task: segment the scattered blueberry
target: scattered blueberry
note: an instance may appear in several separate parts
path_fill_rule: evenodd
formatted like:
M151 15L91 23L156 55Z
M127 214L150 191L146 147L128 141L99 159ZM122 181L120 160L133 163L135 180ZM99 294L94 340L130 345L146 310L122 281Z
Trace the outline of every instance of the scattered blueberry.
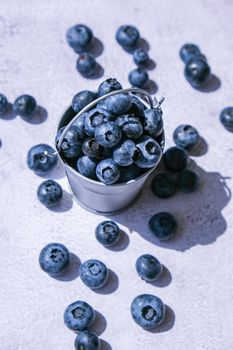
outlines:
M84 91L81 91L74 96L72 100L72 106L75 112L77 113L81 111L85 106L94 101L98 97L97 94L91 91L87 90L82 90Z
M66 133L61 145L61 152L62 156L66 159L70 159L79 157L81 155L82 151L82 137L83 131L76 126L71 126L67 132ZM65 126L58 131L56 138L56 139L57 144L59 140L61 135L64 130Z
M170 170L175 172L184 170L186 168L189 159L187 151L182 148L176 147L175 146L168 149L167 150L164 154L163 157L164 165Z
M120 127L113 122L107 122L105 123L100 125L95 128L95 138L97 142L98 143L102 146L106 148L111 148L117 145L120 141L122 137L122 133Z
M128 78L131 85L135 87L141 88L149 81L149 77L147 72L143 69L141 68L137 68L133 70L129 73L129 74Z
M96 169L97 163L96 159L91 158L87 156L83 156L79 158L77 162L77 169L80 174L86 177L94 180L95 178L96 180Z
M84 76L88 77L93 75L96 68L96 61L94 56L86 52L82 53L81 53L77 61L76 66L78 72Z
M161 212L154 214L150 219L148 224L151 231L158 239L163 240L167 240L171 238L171 237L174 233L176 229L177 225L175 218L169 213L165 212Z
M91 306L87 303L83 301L79 300L71 304L65 309L64 314L64 322L67 327L72 330L76 332L83 331L89 328L89 327L93 322L95 318L95 312Z
M146 281L151 282L159 278L163 268L160 262L153 256L149 254L145 254L141 256L136 260L136 269L138 274L142 279Z
M160 198L164 198L163 199L171 197L176 191L177 186L176 181L176 179L173 174L159 173L154 178L151 184L151 188L154 195Z
M182 124L176 128L173 134L173 139L175 143L178 147L181 147L187 149L187 150L192 148L196 146L198 143L200 139L200 136L198 132L194 127L190 125Z
M107 280L108 276L108 270L105 264L98 260L94 259L90 259L80 265L80 277L81 279L85 285L92 289L96 289L100 288L104 286Z
M85 332L80 332L77 336L75 340L75 349L78 350L100 350L100 341L98 337L93 333L88 331L83 331Z
M164 319L165 315L165 306L161 299L156 296L148 294L143 294L138 296L133 300L133 301L131 305L131 313L133 318L136 323L145 329L152 329L156 327L161 324Z
M162 151L160 146L153 138L146 136L144 136L137 145L138 153L137 158L135 162L138 167L143 168L151 168L157 165L158 165L159 162L162 156Z
M40 175L45 174L51 170L56 166L58 159L57 155L55 154L54 156L50 155L46 155L45 152L52 153L56 152L55 151L51 146L44 144L39 144L34 146L28 151L27 158L27 164L29 168L35 172L35 173Z
M144 120L144 129L151 137L156 138L162 133L163 129L163 122L162 115L159 109L155 108L151 109L146 109L144 112L145 115Z
M109 78L107 79L99 85L98 90L98 95L101 96L105 95L112 91L120 90L122 89L122 85L116 80L118 79L113 78Z
M106 98L106 105L108 110L114 114L119 115L121 115L128 112L132 105L132 103L129 95L125 93L118 93L120 94L113 95Z
M131 101L131 107L128 112L128 114L132 114L136 117L144 118L144 106L142 102L135 96L131 95L130 97Z
M111 113L103 109L98 108L94 108L85 113L85 130L87 135L92 137L93 135L94 137L95 129L96 127L102 124L111 120L112 118Z
M116 39L119 44L123 47L131 47L135 46L138 41L140 37L140 36L139 32L135 26L129 25L121 25L123 26L119 27L116 33Z
M6 97L6 96L1 93L0 94L0 116L5 114L7 110L8 106L8 101Z
M206 60L201 57L197 57L186 63L184 73L186 78L193 87L197 87L198 88L202 84L207 81L211 74L211 71L209 66Z
M13 105L13 109L14 113L18 115L27 120L31 119L35 114L37 109L37 103L33 96L27 95L20 95L15 101Z
M126 140L118 147L114 150L113 155L113 159L115 163L121 166L128 166L134 163L134 159L135 159L137 153L137 149L135 143L131 140Z
M224 127L229 131L233 132L233 107L232 106L224 108L220 114L220 120Z
M37 196L40 202L44 205L48 207L48 208L56 206L61 201L63 193L62 188L58 183L52 180L47 180L43 182L42 182L38 188L37 192Z
M201 52L198 46L194 44L188 43L184 45L183 45L180 50L179 55L180 53L180 57L184 63L186 63L195 58L200 56L201 54Z
M69 264L70 260L70 254L68 250L64 245L57 243L51 243L47 245L46 245L42 250L39 257L39 263L42 270L52 276L56 276L62 273L66 269Z
M177 183L180 190L185 193L190 193L194 191L198 188L199 184L199 179L198 175L194 172L190 170L186 169L187 170L184 170L179 174Z
M89 138L85 140L82 145L82 151L84 154L85 155L89 157L99 157L103 154L104 150L104 148L100 145L97 142L94 138Z
M120 183L128 182L129 181L138 178L142 173L142 169L138 167L134 164L131 165L127 167L124 167L120 168L120 177L118 181Z
M133 59L136 65L146 65L149 61L149 56L148 54L144 49L140 48L136 50L135 50L133 54Z
M96 238L101 244L107 247L113 246L114 245L119 241L120 235L120 231L119 227L115 222L108 220L109 221L104 221L97 225L95 232Z
M102 160L100 163L99 162L96 168L96 174L99 180L103 183L107 185L110 185L115 183L120 177L120 173L119 169L113 159L110 158Z
M66 38L69 45L78 53L82 52L91 42L93 38L93 34L90 28L85 25L81 24L77 24L79 25L75 25L68 29L67 33L66 34Z
M136 140L143 134L143 127L139 119L130 114L127 114L117 117L115 123L119 126L120 126L123 133L126 138Z

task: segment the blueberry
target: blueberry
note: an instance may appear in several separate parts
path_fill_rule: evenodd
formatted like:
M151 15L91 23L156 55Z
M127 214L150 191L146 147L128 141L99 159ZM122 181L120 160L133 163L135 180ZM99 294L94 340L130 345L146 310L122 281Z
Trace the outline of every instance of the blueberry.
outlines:
M76 158L80 156L82 152L82 135L83 131L76 126L71 126L67 132L66 133L61 145L61 153L63 157L67 159L71 159ZM62 127L58 132L56 138L56 142L58 142L62 133L63 132L65 127Z
M224 127L229 131L233 132L233 107L232 106L224 108L220 114L220 120Z
M55 276L61 274L66 269L69 264L70 260L70 254L68 250L64 245L57 243L51 243L47 245L42 249L42 250L39 257L39 263L42 270L52 276Z
M95 232L96 238L101 244L107 247L113 246L115 244L119 241L120 235L120 231L119 227L115 222L108 220L109 221L104 221L97 225Z
M80 174L91 179L96 179L96 171L97 161L94 159L87 156L83 156L77 160L77 169Z
M44 154L44 152L53 153L56 151L48 145L44 144L39 144L34 146L28 151L27 158L27 164L29 168L35 172L35 173L40 175L45 174L54 168L57 163L58 159L57 155L51 156L53 155L48 155Z
M128 112L127 111L131 108L132 103L129 95L125 93L118 93L120 94L113 95L106 98L106 105L108 110L114 114L119 115L121 115Z
M78 118L78 119L73 122L72 126L74 126L78 128L79 132L80 139L85 139L87 135L85 131L85 123L86 113L81 114Z
M93 75L96 68L96 61L94 56L86 52L82 53L81 53L77 61L76 66L77 69L79 73L86 77L91 76Z
M149 61L149 56L148 54L144 49L140 48L136 50L135 50L133 54L133 59L136 65L146 65Z
M102 124L111 120L112 118L111 113L103 109L97 108L95 108L85 113L86 117L85 118L85 130L87 134L88 135L92 137L93 135L94 137L95 129L96 127Z
M120 90L122 89L122 85L114 78L109 78L102 82L98 88L98 94L99 96L103 96L103 95L107 94L112 91Z
M189 160L187 151L182 148L176 147L171 147L164 153L163 158L164 165L170 170L175 172L184 170L186 167L188 163L188 159Z
M123 25L119 27L116 33L116 39L119 44L123 47L131 47L135 46L138 41L140 37L140 36L139 32L135 26L129 25Z
M133 300L133 301L131 305L131 313L133 318L136 323L145 329L152 329L156 327L161 324L164 319L165 315L165 306L161 299L156 296L148 294L143 294L138 296Z
M149 254L145 254L141 256L136 260L136 269L138 274L142 279L146 281L151 282L159 278L163 268L160 262L153 256Z
M8 101L6 97L6 96L1 93L0 94L0 115L4 115L6 113L8 106Z
M159 162L162 156L162 151L160 146L153 138L146 136L144 136L137 145L138 153L137 158L135 162L138 167L143 168L150 168L156 166Z
M211 71L209 66L205 59L201 57L197 57L186 63L184 73L186 78L193 87L197 87L197 88L202 84L207 81L211 74Z
M133 114L135 117L139 117L143 119L144 121L144 106L143 104L136 96L130 95L131 103L131 107L128 112L129 114Z
M192 148L196 146L198 143L200 139L200 136L198 132L194 127L190 125L182 124L176 128L173 134L173 139L175 143L178 147L181 147L187 149L187 150Z
M100 350L100 340L94 333L86 331L84 332L80 332L77 336L75 340L75 349L78 350Z
M87 303L83 301L79 300L78 300L67 307L64 312L64 322L67 327L72 330L76 332L83 331L87 329L93 322L95 318L95 312L91 306Z
M139 119L133 116L133 115L125 114L127 115L122 115L116 118L116 119L115 123L119 126L120 126L123 133L125 137L135 140L139 138L143 133L143 127Z
M136 69L131 71L129 74L128 79L131 85L135 87L141 88L149 81L149 77L147 72L144 69L140 68L136 68Z
M83 51L91 42L93 38L93 34L90 28L85 25L81 24L78 24L69 28L66 34L66 38L68 43L75 51L79 53Z
M82 145L82 150L84 154L85 155L89 157L99 157L103 154L104 150L104 148L96 142L96 140L92 138L89 138L85 140Z
M177 183L180 190L185 193L190 193L194 191L198 188L199 184L199 179L198 175L194 172L190 170L186 169L187 170L184 170L179 174Z
M163 199L171 197L176 191L176 179L173 175L164 173L160 173L155 176L151 184L151 188L154 195L160 198L164 198Z
M119 169L113 159L110 158L102 160L100 163L99 162L96 168L96 174L99 180L103 183L107 185L110 185L116 182L120 177L120 173Z
M105 123L100 125L95 128L95 138L97 142L98 143L102 146L106 148L111 148L117 145L120 141L122 137L122 133L120 127L113 122L107 122Z
M151 231L159 240L168 240L174 233L176 229L177 225L177 223L175 219L170 213L164 212L161 212L154 214L150 219L148 224Z
M14 113L26 119L30 119L35 115L37 108L37 103L33 96L27 95L20 95L15 101L13 105L13 109Z
M81 91L74 96L72 100L72 106L75 112L77 113L81 111L85 106L94 101L98 97L97 94L91 91L87 90L82 90L84 91Z
M127 167L124 167L120 168L120 177L118 181L120 183L128 182L129 181L135 179L141 175L142 173L142 169L141 169L134 164L131 165Z
M162 115L159 109L155 108L151 109L146 109L144 112L145 116L144 121L144 129L146 133L147 133L154 138L156 138L162 133L163 129L163 122Z
M52 180L47 180L43 182L42 182L38 188L37 192L37 196L40 202L44 205L48 207L48 208L56 206L61 201L63 193L62 188L58 183Z
M181 48L179 53L180 57L184 63L186 63L195 58L201 55L201 52L198 46L194 44L188 43L184 45Z
M108 270L105 264L102 262L98 260L94 259L90 259L80 265L80 277L84 284L90 288L92 289L96 289L100 288L104 286L107 280L108 276Z
M135 143L131 140L126 140L118 147L114 150L113 155L113 159L115 163L121 166L128 166L134 163L134 159L135 159L137 153L137 149Z

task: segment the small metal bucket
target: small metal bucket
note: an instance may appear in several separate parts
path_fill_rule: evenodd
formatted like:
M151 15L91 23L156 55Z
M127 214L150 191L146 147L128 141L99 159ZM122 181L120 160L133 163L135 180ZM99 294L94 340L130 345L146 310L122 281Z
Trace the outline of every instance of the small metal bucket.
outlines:
M114 91L97 99L86 106L77 115L71 106L64 112L57 127L56 132L63 127L66 126L60 137L59 141L55 146L57 149L59 157L64 167L72 194L79 204L88 210L95 213L102 214L113 214L124 210L131 204L138 195L149 175L155 170L156 166L137 178L124 183L109 185L105 185L102 183L83 176L65 162L62 158L59 153L60 148L65 135L68 130L81 114L93 107L100 101L111 95L117 94L120 92L130 92L137 93L147 96L149 104L137 96L144 105L148 108L159 108L164 99L159 102L154 98L154 102L152 99L150 94L143 90L135 88L131 88L127 89ZM162 151L164 148L164 133L162 133L159 141Z

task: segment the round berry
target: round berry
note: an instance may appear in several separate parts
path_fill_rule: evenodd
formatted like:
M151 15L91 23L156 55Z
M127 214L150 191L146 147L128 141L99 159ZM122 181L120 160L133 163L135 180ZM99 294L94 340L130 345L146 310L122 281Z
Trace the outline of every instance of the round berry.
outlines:
M87 331L79 332L75 340L75 349L78 350L100 350L100 348L101 344L99 339L94 333Z
M146 281L151 282L159 278L163 268L160 262L153 256L149 254L144 254L137 259L136 264L136 269L138 274L142 279Z
M55 167L57 163L58 159L57 155L52 155L55 151L53 148L48 145L44 144L39 144L34 146L28 151L27 158L27 166L37 174L42 175L47 173Z
M97 163L96 159L91 158L87 156L83 156L79 158L77 162L77 169L80 174L86 177L94 180L95 178L96 180L96 169Z
M198 188L199 184L199 179L198 175L194 172L190 170L186 169L187 170L184 170L179 174L177 182L180 190L185 193L190 193L194 191Z
M138 68L130 72L128 78L131 85L135 87L141 88L149 81L149 77L148 74L145 70L141 68Z
M198 46L194 44L188 43L184 45L183 45L180 50L179 55L180 53L180 58L182 59L184 63L186 63L195 58L201 55L201 52Z
M138 152L135 163L138 167L143 168L151 168L155 166L160 162L162 155L162 151L160 145L152 138L148 136L144 136L136 146L137 146Z
M85 106L94 101L98 97L97 94L91 91L87 90L84 90L79 92L73 97L72 102L72 106L75 112L77 113L81 111ZM78 119L77 122L79 119L78 117Z
M136 50L135 50L133 54L133 59L136 65L146 65L149 61L149 56L147 52L141 48L140 48Z
M13 109L14 113L20 116L25 119L30 119L35 115L37 108L37 103L34 97L33 97L29 95L20 95L15 101L13 105Z
M110 185L115 183L116 182L117 182L120 177L120 172L118 167L114 161L110 158L102 160L100 163L99 162L96 168L96 174L99 180L106 185Z
M128 114L132 114L136 117L139 117L143 119L144 121L144 106L143 104L136 96L130 95L131 103L131 107L128 112Z
M171 238L174 233L176 229L177 225L175 218L169 213L165 212L161 212L154 214L150 219L148 224L151 231L159 240L167 240Z
M81 53L77 61L76 66L78 72L84 76L88 76L86 77L93 75L94 72L96 67L96 61L94 56L86 52L82 53Z
M220 120L224 127L229 131L233 132L233 107L232 106L224 108L220 114Z
M85 130L87 135L92 137L94 135L96 127L102 124L111 120L112 120L112 114L107 111L103 109L97 108L95 108L85 113Z
M0 94L0 115L4 115L6 113L8 106L8 101L6 97L6 96L1 93Z
M139 32L135 26L129 25L121 25L123 26L119 27L116 33L116 39L119 44L123 47L131 47L135 46L138 41L140 37L140 36Z
M122 133L120 127L113 122L107 122L105 123L100 125L95 128L95 138L97 142L98 143L102 146L106 148L111 148L117 145L120 141L122 137Z
M160 198L165 199L170 197L174 195L176 191L176 179L174 176L174 175L164 173L160 173L155 176L151 184L151 188L154 195Z
M76 332L83 331L87 329L93 322L95 318L95 312L91 306L87 303L83 301L79 300L78 300L67 307L64 312L64 322L67 327L72 330Z
M113 155L113 159L115 163L121 166L128 166L134 163L134 159L136 158L137 150L135 143L131 140L126 140L118 147L114 150Z
M105 246L108 247L115 245L119 240L120 236L120 231L119 227L115 222L108 220L109 221L104 221L99 224L96 228L95 232L96 238L99 242L100 243Z
M196 146L198 143L200 139L200 136L198 132L193 126L185 124L182 124L176 128L173 134L173 139L176 145L179 147L187 149L187 150L192 148Z
M81 155L82 151L82 139L83 131L76 126L71 126L67 132L66 132L65 136L62 141L60 151L62 156L66 159L72 159L77 158ZM56 142L58 143L59 140L65 128L66 127L62 127L58 132L56 136Z
M144 112L144 128L145 132L149 134L151 137L156 138L162 133L163 129L163 122L162 115L159 109L155 108L151 109L146 109Z
M125 93L118 93L120 94L113 95L106 98L105 102L108 110L114 114L119 115L125 114L131 108L132 104L131 99L129 95Z
M186 63L184 73L186 78L193 87L197 87L197 88L202 84L207 81L211 74L211 71L209 66L205 59L201 57L196 57Z
M98 88L98 95L101 96L105 95L112 91L120 90L122 89L122 85L114 78L109 78L102 82Z
M98 260L94 259L90 259L80 265L80 277L84 284L90 288L93 289L97 289L103 287L106 283L108 276L108 270L105 264L102 262Z
M51 243L47 245L42 249L42 250L39 257L39 263L42 270L52 276L55 276L61 274L66 269L69 264L70 260L70 254L68 250L64 245L57 243Z
M81 24L77 24L68 29L67 33L66 34L66 38L68 43L75 51L79 53L83 51L91 42L93 38L93 34L91 29L85 25Z
M115 123L119 126L120 126L123 133L126 138L136 140L143 134L143 127L139 119L129 114L125 114L127 115L122 115L116 118L116 119Z
M63 193L62 188L58 183L52 180L47 180L43 182L42 182L38 188L37 192L37 196L40 202L44 205L48 207L48 208L56 206L61 201Z
M85 155L89 157L99 157L103 154L104 150L104 148L100 145L98 144L94 138L89 138L85 140L82 145L82 151L84 154Z
M182 148L176 147L172 147L168 149L167 150L163 156L164 165L170 170L175 172L184 170L186 168L189 159L187 151Z

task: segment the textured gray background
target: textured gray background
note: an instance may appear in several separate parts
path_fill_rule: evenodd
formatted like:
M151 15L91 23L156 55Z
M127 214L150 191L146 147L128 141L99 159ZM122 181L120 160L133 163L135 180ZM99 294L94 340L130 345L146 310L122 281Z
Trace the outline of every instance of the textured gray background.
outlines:
M63 310L69 303L81 298L88 302L106 318L100 317L94 328L104 341L102 349L123 350L185 349L231 350L233 345L233 335L231 328L233 321L232 300L233 296L232 215L233 208L228 187L232 189L232 136L219 123L218 116L221 109L227 105L232 105L233 77L232 55L233 51L233 28L232 24L233 4L231 0L161 1L107 0L67 1L0 0L0 90L12 101L22 93L29 93L35 96L39 104L48 111L48 120L39 124L30 124L17 117L10 120L0 120L0 136L2 143L0 154L0 195L1 207L0 244L1 248L0 271L0 350L7 350L64 350L73 348L74 335L63 324ZM28 149L35 144L43 142L52 144L54 130L61 113L78 90L86 88L95 89L101 80L84 80L75 70L76 56L66 43L64 38L67 27L79 22L88 24L104 45L104 50L98 61L104 69L104 78L115 76L127 87L127 74L134 67L131 56L123 51L116 43L114 37L117 26L126 23L136 24L150 46L150 56L156 63L156 68L150 72L150 77L158 84L158 97L165 96L164 111L167 146L172 145L172 132L179 123L188 122L196 126L208 144L208 152L195 158L203 183L201 189L193 195L177 194L174 198L164 201L156 199L146 187L138 202L128 210L115 218L127 235L116 252L101 247L95 240L94 229L103 218L87 212L75 203L67 193L59 211L49 211L36 200L36 190L42 179L34 174L26 167L25 160ZM119 286L115 276L110 284L100 293L95 293L87 289L75 275L75 269L68 277L73 280L69 282L52 279L41 271L38 265L38 255L42 247L52 241L62 242L83 261L88 258L101 258L119 278ZM197 43L207 57L213 72L221 81L221 88L211 93L200 92L191 88L185 80L183 74L183 65L178 56L179 47L188 40ZM166 321L155 333L145 332L132 321L129 310L132 299L142 292L157 294L170 307ZM176 215L179 225L177 238L160 246L150 235L147 228L148 217L159 210L167 210ZM153 253L169 270L156 285L145 284L135 275L134 262L141 253ZM50 175L67 189L63 171L58 168Z

